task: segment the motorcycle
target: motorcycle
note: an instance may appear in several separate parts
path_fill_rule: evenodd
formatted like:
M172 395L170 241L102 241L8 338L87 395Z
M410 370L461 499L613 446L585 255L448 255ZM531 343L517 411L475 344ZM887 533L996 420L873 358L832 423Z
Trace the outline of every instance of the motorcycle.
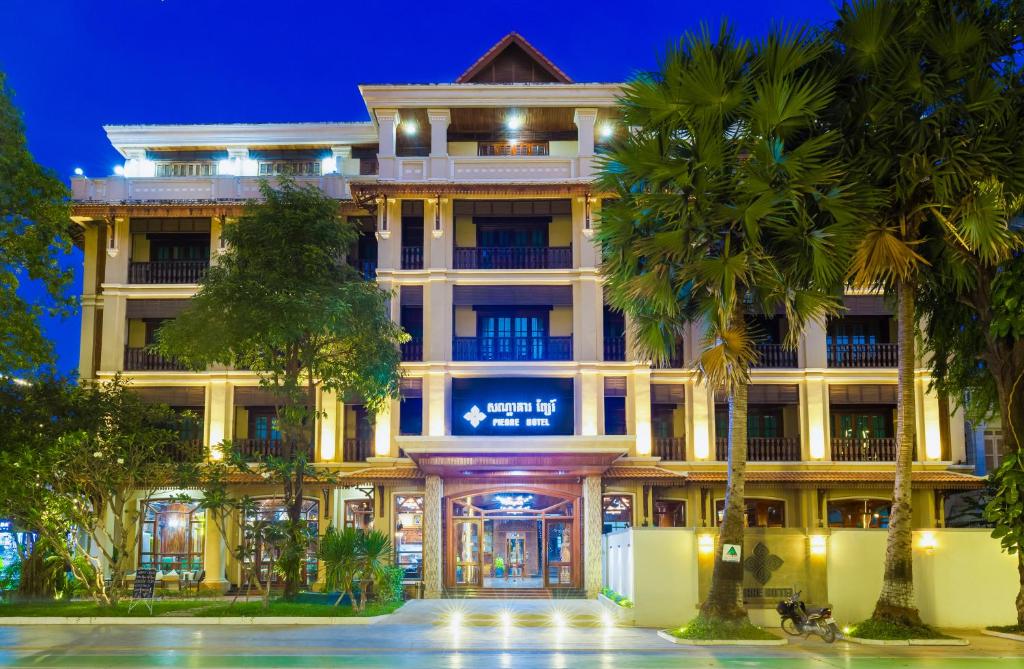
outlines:
M792 636L815 634L819 635L827 643L833 643L837 636L839 630L832 615L831 607L825 607L809 613L806 606L800 599L801 591L796 591L777 605L777 611L781 617L781 626L784 632Z

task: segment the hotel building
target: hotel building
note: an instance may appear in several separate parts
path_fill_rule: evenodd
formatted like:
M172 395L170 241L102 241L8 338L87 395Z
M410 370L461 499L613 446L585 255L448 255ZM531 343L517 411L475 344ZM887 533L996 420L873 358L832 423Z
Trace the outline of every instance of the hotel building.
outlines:
M594 236L604 195L591 184L602 143L622 130L615 115L619 83L576 83L514 32L501 40L451 84L359 86L371 120L357 122L106 126L107 136L125 160L111 177L73 179L74 215L85 257L80 374L101 381L122 372L145 397L197 415L190 438L213 445L229 438L246 453L272 453L279 446L273 418L275 402L250 371L216 367L195 373L146 349L160 323L184 310L204 272L223 250L221 229L239 216L261 178L289 174L337 199L340 212L365 231L347 259L393 294L390 313L413 338L403 345L402 398L370 421L360 405L323 391L314 457L316 466L337 472L338 485L308 485L307 514L323 531L329 524L381 528L395 537L397 561L426 596L550 590L592 598L602 586L602 533L628 526L712 528L718 522L726 478L725 398L698 383L692 363L700 334L687 331L671 364L657 367L633 355L623 317L605 304ZM780 346L788 325L782 316L761 319L766 336L751 380L747 517L752 528L886 527L893 482L896 392L896 320L880 296L847 295L845 315L808 329L795 352ZM927 369L917 370L917 447L913 474L915 527L942 527L945 494L979 486L966 467L963 419L930 390ZM227 589L242 572L196 506L168 500L144 501L139 564L169 569L205 569L207 587ZM238 491L261 499L261 513L280 513L276 489L239 477ZM309 579L319 576L315 558L309 559Z

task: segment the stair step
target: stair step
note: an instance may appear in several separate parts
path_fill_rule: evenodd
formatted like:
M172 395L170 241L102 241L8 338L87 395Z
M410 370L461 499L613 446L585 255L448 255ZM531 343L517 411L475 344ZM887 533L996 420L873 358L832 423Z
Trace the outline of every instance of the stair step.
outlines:
M575 590L535 588L461 588L456 590L444 590L443 597L449 599L585 599L585 593L580 590Z

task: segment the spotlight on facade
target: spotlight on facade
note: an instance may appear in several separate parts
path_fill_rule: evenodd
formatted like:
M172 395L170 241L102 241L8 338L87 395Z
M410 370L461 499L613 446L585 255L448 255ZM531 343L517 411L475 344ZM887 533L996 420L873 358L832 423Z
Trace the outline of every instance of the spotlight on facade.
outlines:
M713 535L705 533L698 535L698 553L707 555L714 552L714 545L715 541Z
M410 136L414 136L417 134L418 130L417 124L413 121L409 120L401 123L401 128L404 135Z
M78 167L74 168L73 173L77 176L83 176L84 172L82 168Z
M809 537L810 551L811 555L822 556L826 554L827 548L827 540L825 535L812 535Z
M118 176L123 176L125 171L123 165L115 165L113 168L113 173Z
M457 611L450 613L449 620L449 625L454 628L461 628L464 621L462 612Z
M930 531L925 531L920 533L917 542L918 548L928 551L934 550L937 546L937 541L935 533Z
M523 120L521 116L517 115L512 115L507 118L506 122L506 126L509 130L516 131L522 128Z
M601 126L599 133L602 139L607 139L611 138L614 133L614 126L610 123L606 123Z
M566 627L567 623L567 617L565 613L561 611L557 610L552 613L551 617L551 621L553 625L557 628L562 628Z
M508 628L513 626L515 622L514 616L512 612L508 610L505 610L500 613L500 620L503 627Z

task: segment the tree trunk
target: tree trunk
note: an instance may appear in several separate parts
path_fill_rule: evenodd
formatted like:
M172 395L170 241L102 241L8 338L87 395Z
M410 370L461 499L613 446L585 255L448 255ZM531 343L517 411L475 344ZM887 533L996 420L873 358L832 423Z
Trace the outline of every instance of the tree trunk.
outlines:
M727 562L723 560L723 545L728 544L740 546L741 560L745 522L745 471L747 460L747 404L748 390L746 385L740 385L734 388L729 400L729 444L728 477L723 521L720 526L711 585L707 597L700 608L701 615L708 618L729 621L746 620L747 616L742 597L743 569L742 562Z
M1017 364L1019 356L1015 350L1003 356L998 369L993 372L998 397L1002 437L1002 454L1015 452L1024 446L1024 364Z
M914 330L914 286L906 281L900 281L897 287L898 303L898 395L897 418L897 456L892 507L887 538L883 585L872 618L904 625L922 626L915 602L913 579L912 528L912 471L916 442L914 370L916 365Z

